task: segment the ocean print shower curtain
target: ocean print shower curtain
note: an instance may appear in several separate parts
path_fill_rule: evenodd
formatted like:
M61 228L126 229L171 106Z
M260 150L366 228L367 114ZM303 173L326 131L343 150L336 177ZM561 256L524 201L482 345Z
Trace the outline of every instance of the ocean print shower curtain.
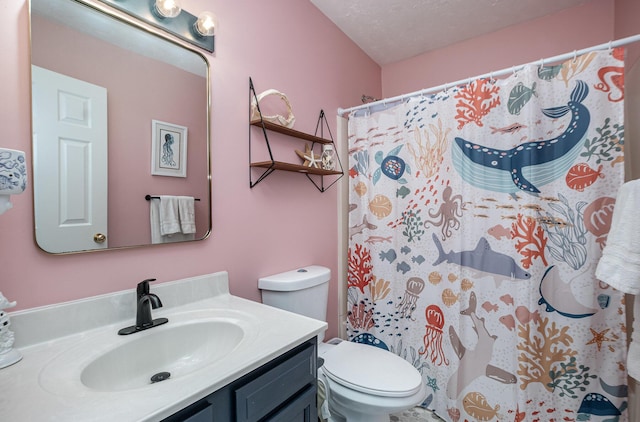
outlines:
M529 65L503 80L480 79L433 95L417 96L380 112L359 111L349 116L350 238L348 256L348 339L390 350L412 363L421 373L429 394L424 403L446 421L627 421L625 296L595 278L594 272L607 238L616 194L623 181L623 48L577 56L557 66Z

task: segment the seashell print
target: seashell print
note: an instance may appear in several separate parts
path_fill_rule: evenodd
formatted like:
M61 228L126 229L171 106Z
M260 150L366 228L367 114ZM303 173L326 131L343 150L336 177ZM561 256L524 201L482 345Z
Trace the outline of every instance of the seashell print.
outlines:
M491 407L484 396L480 393L476 392L470 392L463 398L463 407L468 414L480 421L488 421L496 417L500 406L496 404L495 409Z
M442 293L442 300L445 305L445 306L449 307L454 305L458 300L460 296L459 294L457 295L450 289L446 288Z
M434 271L429 274L428 279L431 284L436 285L440 283L442 279L442 278L441 274L435 271Z
M378 194L373 198L369 204L369 209L373 215L381 219L389 216L392 210L392 206L391 202L388 197L384 195Z
M466 278L463 278L461 282L461 288L463 291L467 291L473 288L474 284L473 282Z
M584 191L585 188L592 185L596 181L598 177L603 178L605 177L601 171L604 166L600 165L597 170L592 169L587 163L580 163L570 168L566 176L566 182L567 186L580 192Z
M354 191L361 197L364 196L367 192L367 187L365 183L364 182L360 182L354 187Z
M448 277L449 282L453 283L457 280L457 276L455 274L451 273L449 273L447 279Z

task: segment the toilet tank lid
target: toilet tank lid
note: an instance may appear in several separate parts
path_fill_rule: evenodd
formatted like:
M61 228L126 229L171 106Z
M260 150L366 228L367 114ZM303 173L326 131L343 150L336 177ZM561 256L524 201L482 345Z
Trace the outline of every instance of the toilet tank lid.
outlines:
M259 289L263 290L278 291L290 291L299 290L312 287L329 281L331 274L330 269L322 266L313 265L273 275L260 278L258 284Z

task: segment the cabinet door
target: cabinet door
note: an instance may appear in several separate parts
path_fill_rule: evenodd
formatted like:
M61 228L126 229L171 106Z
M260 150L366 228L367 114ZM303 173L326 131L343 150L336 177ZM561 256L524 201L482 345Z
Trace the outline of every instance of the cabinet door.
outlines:
M316 401L317 389L310 385L304 392L274 415L265 419L265 422L314 422L318 420Z
M238 422L252 422L260 420L297 395L309 385L313 385L315 390L316 374L316 350L314 344L309 344L296 354L267 372L235 390L236 416Z

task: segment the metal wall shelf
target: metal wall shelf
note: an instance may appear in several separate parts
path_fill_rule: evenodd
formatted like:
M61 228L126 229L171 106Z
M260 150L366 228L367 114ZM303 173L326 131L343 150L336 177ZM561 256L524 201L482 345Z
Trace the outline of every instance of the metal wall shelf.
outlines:
M251 104L253 100L257 105L257 109L260 119L250 120L249 143L250 189L255 186L276 170L305 174L318 190L324 192L339 180L345 174L338 155L336 153L336 160L339 170L328 170L275 160L269 140L268 132L278 133L305 141L310 141L312 152L315 145L334 144L332 136L323 110L320 111L315 131L313 135L266 121L262 117L253 83L250 77L249 86L249 113L251 117ZM266 144L270 159L266 161L252 161L251 155L252 145L252 126L260 128ZM324 176L338 176L325 187ZM254 169L265 169L254 181ZM329 135L329 139L324 138L325 127Z

